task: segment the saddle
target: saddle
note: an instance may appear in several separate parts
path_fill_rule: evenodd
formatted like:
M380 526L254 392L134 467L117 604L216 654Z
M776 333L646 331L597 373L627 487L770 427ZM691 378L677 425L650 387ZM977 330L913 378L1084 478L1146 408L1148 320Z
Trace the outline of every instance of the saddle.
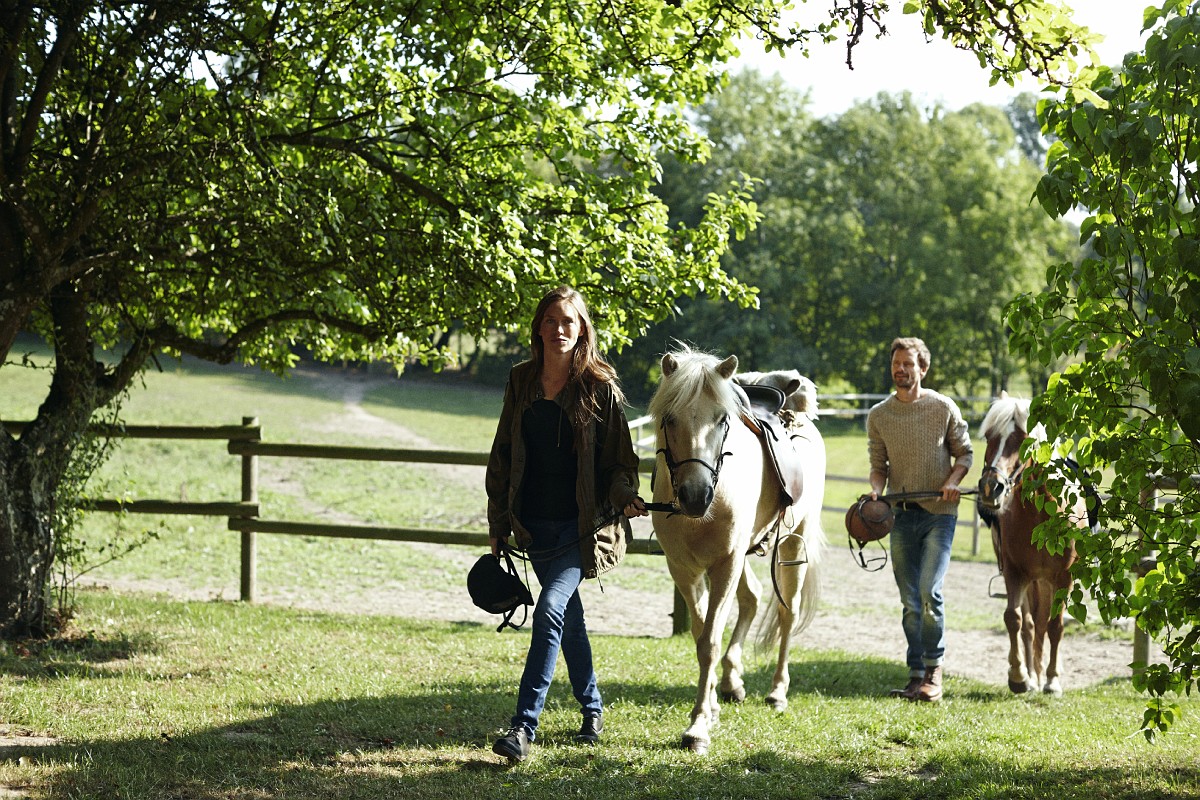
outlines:
M765 444L780 492L780 504L785 508L792 505L801 497L803 489L803 477L801 460L793 445L791 436L780 414L786 399L784 393L776 387L764 384L741 384L734 381L733 385L741 407L742 420Z

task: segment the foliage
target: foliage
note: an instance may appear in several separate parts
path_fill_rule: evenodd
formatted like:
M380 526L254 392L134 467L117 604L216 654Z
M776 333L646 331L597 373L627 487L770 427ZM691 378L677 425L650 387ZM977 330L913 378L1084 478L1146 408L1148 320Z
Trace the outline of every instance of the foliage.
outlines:
M724 261L726 272L760 289L758 310L739 314L715 298L681 299L677 316L654 327L648 337L619 358L623 376L637 388L653 384L655 357L673 337L738 356L749 369L798 368L822 385L839 379L868 392L887 391L886 348L895 335L922 335L934 350L937 386L964 394L1004 389L1013 373L1037 370L1036 365L1009 356L1002 312L1012 295L1040 287L1044 262L1072 252L1070 227L1050 220L1030 200L1039 172L1021 153L1010 119L1000 110L978 105L957 112L920 108L909 95L881 95L836 117L817 120L808 111L806 97L780 80L745 72L696 110L697 123L714 143L713 157L704 164L665 163L662 193L684 223L697 216L709 187L733 175L753 175L760 222L752 235L732 245Z
M1148 667L1138 685L1152 696L1145 718L1146 736L1170 729L1179 712L1170 695L1195 690L1200 657L1200 502L1200 327L1200 234L1198 150L1200 143L1200 12L1181 0L1146 9L1145 26L1152 29L1143 52L1127 54L1120 72L1102 71L1086 95L1071 91L1039 105L1043 126L1058 137L1036 195L1048 212L1059 216L1078 206L1089 210L1080 232L1089 249L1080 263L1060 262L1047 271L1048 291L1020 296L1009 309L1013 350L1048 363L1071 356L1076 361L1056 376L1031 411L1054 438L1072 447L1089 480L1102 486L1101 531L1076 540L1081 557L1074 571L1107 618L1128 617L1161 642L1171 663ZM1041 534L1049 543L1061 543L1074 530L1059 517L1046 524ZM1063 454L1051 442L1032 452L1043 464Z
M739 35L761 32L776 46L796 46L878 15L887 4L834 1L831 18L815 32L780 32L784 0L546 0L537 4L439 0L333 0L324 3L60 1L0 4L0 363L22 330L41 333L55 349L54 379L32 425L18 439L0 432L0 638L39 629L53 554L53 505L80 434L94 413L123 392L154 355L165 352L286 370L302 349L321 359L452 361L448 330L471 337L522 324L545 287L569 281L591 297L607 346L620 345L668 312L674 298L703 291L750 306L756 292L721 270L720 255L757 220L745 180L722 180L704 199L704 215L692 226L672 225L665 205L653 193L662 153L702 160L710 148L682 113L718 85ZM1086 32L1056 21L1041 1L1013 16L997 3L913 3L1001 75L1066 66L1063 47L1086 41ZM998 49L990 32L1003 32L1017 59Z

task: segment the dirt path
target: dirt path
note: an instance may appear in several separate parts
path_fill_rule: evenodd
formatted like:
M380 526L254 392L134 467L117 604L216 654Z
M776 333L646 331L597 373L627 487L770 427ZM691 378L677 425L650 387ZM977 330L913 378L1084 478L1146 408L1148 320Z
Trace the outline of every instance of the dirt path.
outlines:
M799 647L830 649L893 660L902 667L904 646L897 594L889 567L873 574L859 568L843 545L830 546L823 567L822 602L814 622L800 639ZM948 618L947 673L1002 685L1006 682L1008 641L1002 622L1005 601L988 596L989 582L996 573L994 564L955 562L951 565L945 590ZM474 607L464 591L416 591L400 580L358 589L349 586L335 597L261 587L261 602L315 610L395 615L412 618L489 624L499 620ZM604 578L603 589L593 580L583 586L589 629L598 634L663 637L671 635L671 591L638 590L646 581L623 579L624 567ZM1064 640L1062 660L1063 686L1077 688L1128 676L1133 647L1128 640L1081 632L1077 629ZM305 378L320 383L326 394L341 394L346 405L336 428L361 434L368 440L417 447L434 445L401 426L371 414L360 405L367 389L376 378L348 378L311 372ZM112 588L155 591L192 599L236 596L236 589L215 587L191 591L159 582L109 581ZM459 548L430 545L408 545L430 549L464 575L478 554ZM478 468L428 464L446 479L471 484L479 480ZM285 471L262 476L277 490L285 492L288 482ZM635 537L648 539L652 532L647 520L635 520ZM770 583L766 560L755 559L754 568L767 587ZM828 531L831 541L840 542L842 531Z

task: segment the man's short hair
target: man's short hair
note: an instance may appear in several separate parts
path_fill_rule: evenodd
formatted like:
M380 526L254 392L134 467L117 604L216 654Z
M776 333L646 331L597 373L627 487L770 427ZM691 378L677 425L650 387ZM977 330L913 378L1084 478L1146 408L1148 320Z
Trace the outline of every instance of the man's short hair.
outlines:
M923 371L927 371L931 362L931 355L928 348L922 339L915 337L897 337L892 343L889 358L898 350L911 350L917 352L918 363Z

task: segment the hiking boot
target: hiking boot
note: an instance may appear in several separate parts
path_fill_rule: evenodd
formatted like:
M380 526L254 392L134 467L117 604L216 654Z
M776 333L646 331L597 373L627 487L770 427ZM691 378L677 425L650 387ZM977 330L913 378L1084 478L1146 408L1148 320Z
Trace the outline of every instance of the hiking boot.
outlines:
M889 693L891 697L899 697L911 701L917 699L917 693L924 681L924 674L917 676L910 676L908 683L903 689L892 689Z
M916 694L916 700L922 702L938 702L942 697L942 670L941 666L927 668L923 679Z
M575 736L576 742L594 745L599 742L603 728L603 722L600 714L584 715L579 731Z
M507 758L512 762L521 762L527 758L531 749L531 743L527 729L523 726L513 726L507 734L497 739L493 745L493 752Z

